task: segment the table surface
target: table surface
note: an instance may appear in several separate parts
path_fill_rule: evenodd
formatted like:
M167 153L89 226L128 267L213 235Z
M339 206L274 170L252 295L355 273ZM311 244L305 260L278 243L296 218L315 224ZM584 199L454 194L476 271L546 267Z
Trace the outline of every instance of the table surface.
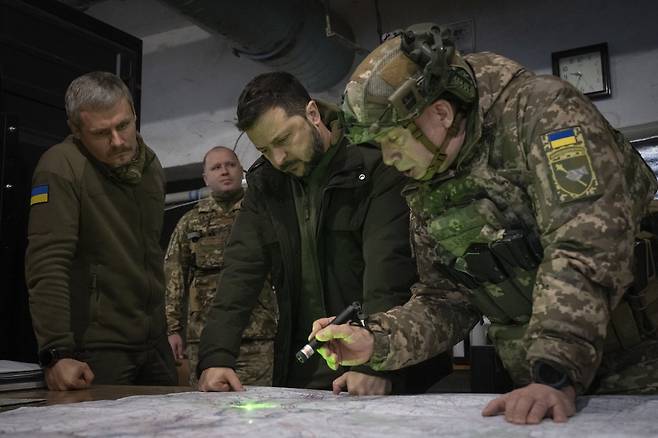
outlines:
M131 437L153 436L162 437L205 437L210 436L253 437L274 436L278 438L297 437L357 436L362 437L421 437L449 435L453 438L466 437L563 437L567 436L626 437L658 436L658 396L611 396L583 397L578 399L578 414L565 424L556 424L549 420L534 426L515 426L505 422L502 416L483 418L480 413L484 405L497 395L477 394L430 394L414 396L365 396L334 395L328 391L282 388L248 387L246 392L218 393L202 393L183 387L110 387L96 386L88 390L67 392L19 391L0 395L18 398L34 397L46 399L47 406L27 406L0 413L0 435L32 437L54 436Z
M176 386L132 386L110 385L92 385L89 389L70 391L50 391L46 389L35 389L4 392L0 392L0 399L37 399L44 400L38 405L50 405L74 403L87 401L108 400L114 400L130 396L139 395L162 395L172 393L176 393L193 391L192 387Z

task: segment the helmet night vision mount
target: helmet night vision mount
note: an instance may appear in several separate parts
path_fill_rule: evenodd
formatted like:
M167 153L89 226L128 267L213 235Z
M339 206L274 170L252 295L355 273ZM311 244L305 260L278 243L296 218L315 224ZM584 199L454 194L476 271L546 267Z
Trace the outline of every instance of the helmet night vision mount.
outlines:
M397 31L392 34L401 37L401 50L407 57L422 69L422 73L406 80L389 98L390 105L395 109L400 120L412 120L420 115L426 106L432 103L446 90L450 74L450 63L455 53L455 47L448 29L443 30L437 25L430 23L423 23L411 26L403 31Z

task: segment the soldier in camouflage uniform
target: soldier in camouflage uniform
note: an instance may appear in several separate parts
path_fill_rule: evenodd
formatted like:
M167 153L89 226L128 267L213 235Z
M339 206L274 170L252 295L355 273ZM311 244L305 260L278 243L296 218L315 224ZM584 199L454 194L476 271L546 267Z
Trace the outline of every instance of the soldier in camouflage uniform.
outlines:
M634 394L658 392L657 291L653 277L655 240L640 227L656 190L656 178L631 145L603 118L594 105L571 85L554 76L537 76L514 61L492 53L457 54L449 34L434 25L416 25L380 46L358 66L346 88L343 107L353 142L373 140L381 145L385 162L418 181L404 191L412 212L412 229L421 282L413 286L413 297L406 305L370 317L368 331L350 325L326 327L329 319L317 320L313 332L321 340L336 340L320 350L330 366L367 363L375 369L398 369L444 351L463 338L483 314L492 321L489 336L518 389L491 401L483 412L484 416L504 412L508 421L521 424L539 422L546 416L562 422L575 412L575 394Z
M186 324L187 355L190 362L190 385L196 386L197 380L195 371L198 361L198 345L208 312L214 297L223 263L223 251L243 198L243 190L241 185L243 170L234 151L218 145L207 152L203 162L204 180L211 190L212 196L201 200L196 207L183 216L172 234L165 258L166 290L166 311L169 341L176 358L183 359L183 343L181 332ZM273 366L273 344L276 331L278 313L275 296L269 282L265 282L243 336L236 371L242 381L248 385L271 386ZM187 317L182 316L187 306Z

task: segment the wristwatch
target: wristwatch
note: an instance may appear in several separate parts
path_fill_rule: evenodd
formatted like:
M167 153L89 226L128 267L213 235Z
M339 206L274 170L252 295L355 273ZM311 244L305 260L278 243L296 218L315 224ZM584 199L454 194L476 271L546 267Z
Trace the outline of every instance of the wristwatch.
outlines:
M536 361L533 366L532 371L532 379L534 383L538 383L546 385L556 389L560 389L573 385L567 374L563 371L546 362L540 361Z
M47 368L52 366L59 360L65 358L74 358L74 353L70 350L66 348L50 348L39 351L38 357L39 363L42 368Z

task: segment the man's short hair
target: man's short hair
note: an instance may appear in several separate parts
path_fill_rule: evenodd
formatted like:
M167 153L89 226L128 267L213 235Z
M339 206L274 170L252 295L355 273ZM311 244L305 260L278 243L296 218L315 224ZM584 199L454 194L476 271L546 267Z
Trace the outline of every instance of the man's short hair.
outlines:
M306 106L311 99L309 93L297 78L288 72L272 72L259 75L252 79L246 86L238 99L236 127L242 131L249 130L261 115L272 108L279 107L283 108L288 116L298 115L305 116L306 112Z
M240 160L234 150L231 149L225 146L217 146L213 147L207 151L203 158L202 165L203 170L205 171L206 160L208 155L212 152L223 150L225 150L231 153L234 157L238 164L241 166Z
M74 79L66 90L65 99L65 105L67 116L70 122L77 126L80 126L80 112L84 110L105 110L110 108L116 104L121 98L126 98L134 112L134 104L130 91L122 80L117 76L109 72L95 71L86 74Z

